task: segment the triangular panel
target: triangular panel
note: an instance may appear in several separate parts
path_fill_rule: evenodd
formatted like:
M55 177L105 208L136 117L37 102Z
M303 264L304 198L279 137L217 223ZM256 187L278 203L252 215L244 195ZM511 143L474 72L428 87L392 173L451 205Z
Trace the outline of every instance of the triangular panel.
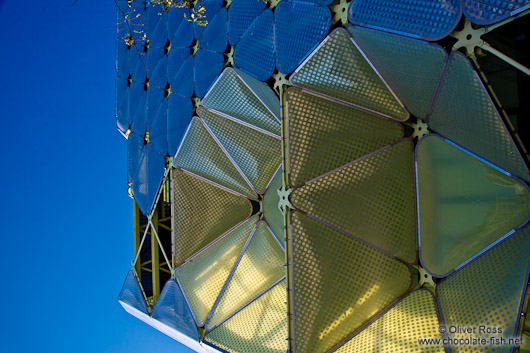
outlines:
M338 344L371 318L406 292L411 283L411 273L405 264L326 226L299 212L295 212L291 215L292 259L293 303L294 319L294 342L296 351L307 353L325 352Z
M286 285L284 280L273 287L247 306L212 331L208 333L205 338L206 342L227 351L235 353L262 352L275 353L283 353L287 351L288 345L288 341L286 293Z
M379 352L406 353L444 353L444 345L419 345L419 339L442 339L439 328L439 323L434 298L430 291L422 289L413 292L406 297L389 310L380 318L351 339L335 352L340 353Z
M438 284L436 291L440 306L443 320L445 324L449 338L456 340L468 338L470 334L463 332L455 333L450 327L477 327L472 337L479 339L485 339L488 345L493 344L491 351L511 352L513 345L510 341L516 334L521 314L522 304L527 285L530 256L530 228L526 227L512 235L507 239ZM456 353L469 351L467 346L451 346L451 352ZM491 341L492 336L495 339L504 339L503 344L498 341Z
M256 223L257 217L252 217L227 234L194 257L189 261L177 268L176 275L190 305L198 326L202 326L206 318L221 290Z
M270 132L276 135L280 135L280 124L279 117L275 116L269 109L248 86L242 78L237 73L235 69L227 68L223 72L212 88L203 99L202 104L204 107L218 111L262 129ZM280 102L277 102L278 107Z
M435 135L430 135L420 141L416 151L417 161L421 247L420 251L423 265L434 275L442 277L525 222L530 215L530 193L526 186L490 165L480 161L467 153Z
M173 262L176 267L187 259L239 223L251 215L252 208L250 202L246 199L178 170L172 170L173 200L173 234L175 241L173 254Z
M190 341L195 341L198 347L199 336L197 328L192 314L184 296L181 290L176 282L172 280L168 280L165 285L153 309L151 317L154 321L155 327L171 337L185 344Z
M202 121L197 118L193 118L180 148L177 153L173 162L175 167L184 169L205 178L234 191L253 199L257 197L248 184L232 163L225 153L210 134L204 126Z
M260 222L257 227L248 246L245 251L218 304L206 327L210 330L224 319L283 277L286 273L285 266L285 253L275 237L269 230L265 222Z
M412 141L405 140L397 144L369 156L294 190L290 198L294 206L375 246L410 263L416 262L416 242L415 199Z
M126 279L124 283L121 291L118 297L119 302L127 312L145 322L151 325L151 321L148 312L147 306L144 297L140 288L138 282L135 277L133 270L130 270L127 275Z
M447 57L445 50L437 45L414 39L349 25L348 30L356 42L399 98L413 115L420 118L425 118Z
M362 107L394 119L402 121L407 120L409 115L402 105L380 76L375 70L351 38L347 31L343 29L337 29L331 33L297 70L290 79L291 83Z
M223 146L252 184L257 192L261 194L265 192L267 185L276 171L281 161L281 141L279 137L269 135L248 126L227 118L208 110L203 107L199 107L197 112L214 134Z
M506 170L528 181L530 177L528 169L524 161L478 75L464 55L458 52L452 52L449 63L431 114L428 121L430 128L444 136Z
M287 91L287 111L289 166L289 181L292 186L297 186L301 184L337 168L399 140L403 135L403 129L398 123L376 117L365 112L294 88Z

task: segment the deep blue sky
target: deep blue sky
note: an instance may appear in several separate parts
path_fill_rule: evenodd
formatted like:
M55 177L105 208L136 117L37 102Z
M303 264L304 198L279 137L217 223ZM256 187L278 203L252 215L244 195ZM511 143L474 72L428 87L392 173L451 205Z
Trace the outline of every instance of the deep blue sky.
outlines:
M0 118L1 124L0 151L2 195L0 199L1 249L1 290L0 339L2 352L113 352L188 352L181 345L126 313L116 300L133 256L132 201L126 194L126 141L116 130L114 111L115 51L115 27L116 11L112 0L97 1L80 0L72 7L73 0L40 1L0 0L0 67Z

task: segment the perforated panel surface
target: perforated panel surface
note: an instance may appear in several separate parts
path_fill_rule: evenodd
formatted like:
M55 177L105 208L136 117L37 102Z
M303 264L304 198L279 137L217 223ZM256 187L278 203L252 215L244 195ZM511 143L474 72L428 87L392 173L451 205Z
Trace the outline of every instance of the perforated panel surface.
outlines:
M235 70L228 68L223 73L214 86L203 100L202 104L204 107L216 110L280 136L280 125L279 121L258 98L238 75Z
M297 70L290 79L291 84L313 90L362 107L392 118L403 121L408 119L408 114L380 76L374 69L359 50L350 37L347 31L343 29L336 29L325 40Z
M490 328L502 328L502 333L487 333L478 331L473 335L478 338L485 338L489 344L490 337L505 338L505 345L486 347L490 352L508 352L512 350L508 343L508 339L513 336L520 316L521 304L525 292L530 256L530 228L526 227L514 234L505 241L501 243L441 282L436 289L444 322L447 326L474 327L478 325ZM455 353L473 351L473 347L452 345L451 350ZM464 338L470 335L463 333L452 333L448 330L449 337L455 339Z
M265 222L260 222L244 254L237 266L236 270L228 285L211 318L205 326L210 330L229 315L234 312L285 275L285 253L274 236L267 227Z
M269 352L282 353L286 351L288 346L287 335L288 337L287 323L286 286L284 281L282 281L211 332L206 335L205 341L211 343L220 348L236 353L261 352Z
M249 216L251 212L251 205L249 201L203 181L178 170L172 170L172 176L174 212L173 217L173 232L174 242L173 265L177 266L234 226Z
M492 0L463 0L464 14L474 23L485 25L495 23L514 15L530 6L530 0L504 0L500 1Z
M356 42L399 98L413 115L420 118L425 118L447 56L445 50L439 46L410 38L349 25L348 30Z
M217 114L209 111L203 107L199 107L197 112L209 127L255 188L259 194L264 193L267 186L277 169L281 161L281 143L280 139L266 134Z
M281 1L275 9L275 30L274 35L276 54L276 64L279 71L287 74L293 71L302 61L318 44L326 35L329 31L331 23L331 12L326 6L317 6L312 3Z
M225 236L201 252L190 261L177 268L176 275L192 310L198 326L204 325L205 320L212 307L237 259L241 252L257 221L257 217L252 217Z
M288 143L290 175L289 183L294 186L299 185L363 156L364 156L398 140L402 137L403 131L399 124L373 116L360 110L307 93L297 89L288 89L287 94Z
M417 290L407 296L388 311L380 318L358 334L336 351L338 353L381 352L404 353L422 352L423 353L444 353L443 345L419 345L418 339L427 338L440 339L442 338L439 331L439 322L436 311L433 295L427 290Z
M175 167L179 167L217 183L251 198L257 197L234 166L230 160L203 125L202 121L198 118L194 118L190 124L184 140L180 149L177 153L173 162Z
M444 136L523 179L530 180L530 175L524 161L518 151L492 101L477 74L466 57L458 52L453 52L431 115L428 122L430 128Z
M396 32L413 37L429 40L437 40L442 38L451 32L458 22L462 13L461 4L460 0L414 0L400 1L394 0L390 1L386 0L356 0L351 2L348 12L348 20L352 23L374 28L380 28L390 32Z
M416 241L415 198L412 143L409 139L365 158L293 191L291 195L291 200L294 206L375 246L410 263L416 262Z
M292 271L294 306L294 340L296 352L323 352L333 347L373 316L406 292L410 284L411 274L406 265L375 250L298 212L294 212L291 217L293 258Z

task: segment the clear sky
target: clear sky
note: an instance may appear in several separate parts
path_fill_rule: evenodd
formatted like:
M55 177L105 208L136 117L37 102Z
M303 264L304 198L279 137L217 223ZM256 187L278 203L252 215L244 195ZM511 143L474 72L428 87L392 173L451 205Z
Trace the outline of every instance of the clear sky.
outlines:
M3 187L0 202L1 245L0 294L2 309L0 316L0 352L91 352L191 352L186 348L126 313L116 301L133 256L132 201L127 195L126 172L126 140L117 132L114 111L115 51L115 31L116 11L112 0L79 0L72 6L73 0L40 1L0 0L0 66L0 123L0 183Z

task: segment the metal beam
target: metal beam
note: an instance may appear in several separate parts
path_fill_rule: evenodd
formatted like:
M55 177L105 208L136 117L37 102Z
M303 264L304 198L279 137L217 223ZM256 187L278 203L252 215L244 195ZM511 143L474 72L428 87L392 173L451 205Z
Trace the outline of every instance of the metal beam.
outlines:
M159 247L156 235L154 234L158 229L158 212L154 211L151 221L152 222L151 229L151 259L152 277L153 299L153 306L157 300L160 293L160 277L159 270L160 272L159 253Z
M134 236L134 254L135 256L138 252L141 245L141 238L143 234L143 232L140 226L140 211L136 201L133 202ZM137 261L134 266L137 274L140 280L141 272L141 265L139 261Z

